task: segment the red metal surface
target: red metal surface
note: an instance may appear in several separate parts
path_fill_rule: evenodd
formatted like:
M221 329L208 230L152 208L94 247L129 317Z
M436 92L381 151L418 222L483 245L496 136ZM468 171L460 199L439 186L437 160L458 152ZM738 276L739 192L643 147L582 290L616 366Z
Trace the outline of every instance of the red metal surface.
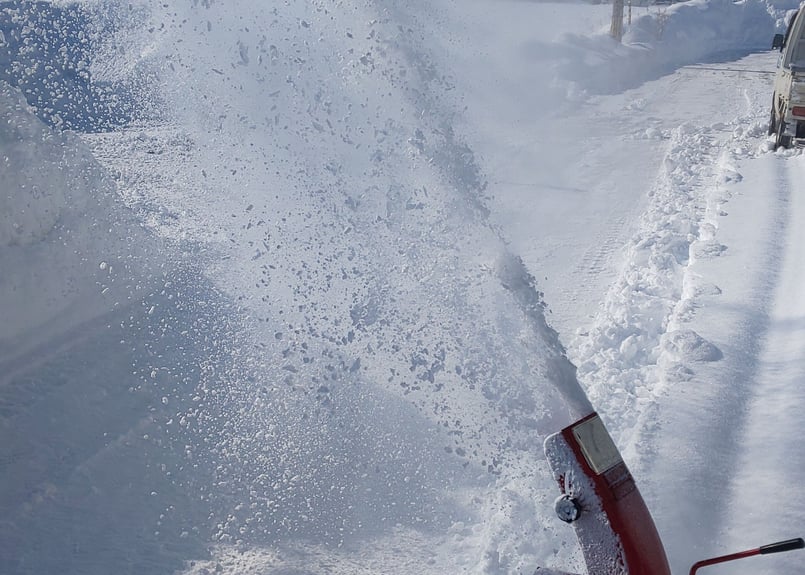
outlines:
M760 549L759 548L722 556L700 561L694 564L691 568L689 575L694 575L699 568L725 562L744 558L760 554Z
M662 543L653 520L637 487L617 448L597 414L593 412L558 432L547 437L544 446L547 459L562 494L555 503L555 510L559 518L571 524L578 538L589 575L670 575L670 570ZM697 562L691 567L690 575L694 575L702 567L753 556L784 552L805 548L805 539L796 538ZM545 574L556 575L546 569Z
M573 432L573 428L598 415L593 413L560 431L562 436L571 448L583 471L592 480L596 493L600 500L613 530L620 539L625 572L631 575L670 575L670 570L662 543L650 513L627 467L622 461L599 473L595 472L585 456ZM587 564L590 575L599 575L595 570L595 566ZM583 548L586 542L580 541Z
M739 552L700 561L691 566L690 575L694 575L699 568L725 562L753 556L784 552L805 548L805 541L801 538L797 538L764 545L758 548Z

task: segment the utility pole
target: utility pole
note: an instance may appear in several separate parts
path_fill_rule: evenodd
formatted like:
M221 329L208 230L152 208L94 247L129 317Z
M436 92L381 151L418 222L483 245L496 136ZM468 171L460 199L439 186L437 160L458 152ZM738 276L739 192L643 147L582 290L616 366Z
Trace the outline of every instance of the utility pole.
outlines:
M619 42L622 40L623 32L624 0L613 0L613 8L611 26L610 35Z

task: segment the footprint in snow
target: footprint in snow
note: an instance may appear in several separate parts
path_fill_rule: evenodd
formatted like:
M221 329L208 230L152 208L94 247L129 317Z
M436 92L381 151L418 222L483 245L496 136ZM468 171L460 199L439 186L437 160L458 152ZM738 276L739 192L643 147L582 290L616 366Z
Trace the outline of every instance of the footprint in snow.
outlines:
M709 362L721 360L723 355L720 349L713 344L703 338L692 329L670 331L663 335L661 344L663 351L670 355L679 361L698 362Z
M716 296L722 294L721 288L714 284L710 283L703 283L695 287L695 296Z
M727 246L724 245L715 240L707 240L703 241L699 241L693 244L693 254L696 259L704 259L717 257L723 254L727 250Z

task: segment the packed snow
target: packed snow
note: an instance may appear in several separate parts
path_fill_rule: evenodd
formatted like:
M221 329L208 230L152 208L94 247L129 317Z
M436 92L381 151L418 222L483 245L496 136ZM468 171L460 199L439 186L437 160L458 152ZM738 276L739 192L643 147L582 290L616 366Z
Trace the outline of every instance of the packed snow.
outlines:
M797 4L791 1L707 0L631 8L622 44L608 37L611 5L494 0L262 1L248 0L28 2L0 1L0 572L6 574L410 573L531 574L539 566L584 573L574 534L552 511L558 490L541 452L545 437L595 407L605 421L652 511L675 574L699 559L802 535L805 504L790 496L805 465L797 424L804 406L803 249L797 182L805 173L800 150L774 150L766 131L776 54L768 48ZM791 553L734 563L720 573L793 573L801 557Z

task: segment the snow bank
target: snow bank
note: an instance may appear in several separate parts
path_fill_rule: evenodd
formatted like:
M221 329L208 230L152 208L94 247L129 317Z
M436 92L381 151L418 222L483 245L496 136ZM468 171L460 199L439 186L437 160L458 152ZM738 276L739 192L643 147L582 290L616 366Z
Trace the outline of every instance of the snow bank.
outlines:
M181 472L185 444L171 445L188 425L191 394L204 378L224 369L228 348L220 342L236 342L232 330L222 330L223 305L202 278L188 274L180 258L167 254L163 243L144 230L117 196L115 183L75 134L57 132L43 124L24 101L19 91L0 81L0 435L3 439L0 449L0 569L5 573L107 573L116 566L134 565L146 572L171 572L188 553L203 554L203 548L186 535L199 525L198 507L187 503L188 491L176 484L192 479ZM194 479L204 475L197 465L191 474Z
M557 43L562 47L556 51L560 61L556 69L557 78L568 83L571 93L609 94L617 93L663 75L681 66L695 63L716 61L756 51L769 50L774 33L783 29L786 11L797 7L798 3L787 1L771 3L761 0L692 0L668 6L656 6L635 17L631 24L626 27L622 43L618 43L605 33L589 36L573 34L564 37Z
M57 133L44 125L27 105L18 91L0 81L0 157L3 163L0 175L0 244L0 299L3 303L3 320L0 324L0 361L6 360L39 342L118 307L130 304L148 286L152 263L146 264L146 254L152 251L154 243L118 204L114 183L75 136L67 133Z

